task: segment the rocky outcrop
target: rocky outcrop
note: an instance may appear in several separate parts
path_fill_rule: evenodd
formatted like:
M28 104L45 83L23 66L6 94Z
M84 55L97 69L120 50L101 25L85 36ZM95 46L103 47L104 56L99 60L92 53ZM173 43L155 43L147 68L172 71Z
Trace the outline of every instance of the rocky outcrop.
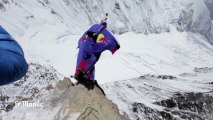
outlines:
M31 101L36 100L45 95L43 93L49 92L51 88L51 87L55 86L58 81L64 77L60 74L51 66L46 65L46 66L35 63L30 63L29 65L29 69L27 73L22 79L8 85L2 86L0 86L0 106L1 110L5 111L9 112L8 111L12 110L15 105L15 102L18 101L26 101L24 100Z
M183 94L177 93L177 94L170 98L165 100L155 102L154 104L159 105L164 107L165 108L161 111L157 110L158 109L153 109L141 103L138 103L136 102L132 104L132 112L133 110L135 117L139 120L143 120L139 117L142 116L146 119L157 120L182 120L180 119L189 120L202 120L206 119L209 120L213 119L213 115L212 117L213 111L213 97L203 93L187 93Z
M148 74L138 77L141 79L148 79L153 78L162 79L166 80L164 79L168 79L173 80L171 79L176 79L176 77L171 75L153 75Z
M73 113L80 113L80 115L77 120L123 120L127 119L125 117L120 115L116 104L113 103L104 96L100 89L96 86L93 87L95 88L89 89L84 86L80 84L73 86L69 79L63 79L65 80L59 82L54 89L53 93L51 94L50 95L51 99L50 100L50 106L52 107L56 107L58 103L62 104L56 116L55 115L55 119L59 119L68 120L72 114ZM59 115L63 114L63 118ZM64 111L67 111L64 115Z
M213 90L212 81L211 77L212 73L211 67L205 67L203 68L195 68L195 71L192 73L185 73L180 76L164 75L155 75L149 74L141 76L138 78L122 81L118 81L102 85L108 98L117 104L120 111L123 115L127 115L130 120L213 120Z
M195 67L194 70L194 72L199 73L208 73L213 72L213 67L200 67L202 68Z
M22 79L12 84L1 87L0 92L0 104L1 106L0 119L6 120L10 119L19 120L25 120L29 119L34 120L40 119L39 120L83 120L123 120L128 119L123 116L119 114L119 111L116 104L112 103L112 101L108 100L101 90L97 85L92 86L88 88L81 84L76 85L74 86L69 78L65 78L56 71L53 67L49 66L44 66L35 63L31 63L27 75Z

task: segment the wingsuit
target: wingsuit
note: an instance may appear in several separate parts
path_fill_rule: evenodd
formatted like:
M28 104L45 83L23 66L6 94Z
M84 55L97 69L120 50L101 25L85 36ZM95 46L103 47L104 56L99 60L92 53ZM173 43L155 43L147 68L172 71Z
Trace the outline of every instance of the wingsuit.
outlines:
M77 64L76 68L75 77L77 79L81 79L94 80L95 78L95 65L99 59L101 55L102 52L106 50L110 50L112 53L113 54L121 47L115 38L106 28L107 28L107 23L105 22L103 22L99 24L95 24L85 32L79 40L78 45L79 50L77 60Z
M5 85L11 83L20 79L25 75L28 69L28 65L24 57L24 55L23 51L21 47L9 33L1 26L0 27L0 86L3 85Z

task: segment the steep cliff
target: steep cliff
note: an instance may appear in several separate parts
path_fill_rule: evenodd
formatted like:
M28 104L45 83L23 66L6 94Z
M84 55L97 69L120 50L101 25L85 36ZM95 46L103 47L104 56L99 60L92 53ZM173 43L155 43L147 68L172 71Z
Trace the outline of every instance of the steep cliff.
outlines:
M30 64L30 69L27 75L22 79L12 84L1 87L0 105L1 105L0 119L7 120L13 119L18 120L29 120L27 119L36 120L83 120L123 120L128 119L123 116L119 114L119 111L116 105L106 98L100 89L96 86L94 86L89 89L81 84L73 86L69 78L64 78L51 67L46 66L42 66L38 64Z

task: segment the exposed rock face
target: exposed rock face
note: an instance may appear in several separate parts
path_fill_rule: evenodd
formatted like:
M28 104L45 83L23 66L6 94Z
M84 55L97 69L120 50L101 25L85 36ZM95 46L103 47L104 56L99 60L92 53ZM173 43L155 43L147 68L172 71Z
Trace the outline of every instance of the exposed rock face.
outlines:
M121 113L128 116L130 120L213 120L213 99L212 72L212 68L208 67L203 68L195 68L194 73L184 73L179 76L163 75L154 75L150 74L144 75L138 78L122 81L118 81L110 83L104 84L103 87L108 98L118 105L118 107Z
M213 72L213 67L207 67L199 68L195 67L194 71L198 73L208 73Z
M166 79L170 79L171 80L177 78L175 76L167 75L152 75L148 74L146 75L141 76L138 78L143 79L147 79L151 78L164 79L165 80Z
M32 101L38 99L43 96L44 96L44 93L48 93L51 88L49 87L51 86L55 86L56 83L62 78L63 78L53 67L49 66L43 66L39 64L35 63L30 63L29 65L29 69L27 73L22 79L8 85L2 86L0 86L0 106L1 110L9 111L12 110L15 105L15 101L26 101L24 100Z
M182 94L178 93L169 99L164 100L153 103L164 107L165 108L161 111L148 107L145 105L141 103L138 103L136 102L132 104L132 109L135 114L136 117L140 118L139 116L144 116L144 118L154 120L178 120L182 119L187 120L202 120L206 119L210 120L213 119L213 97L203 93L190 93Z
M49 95L51 96L50 102L52 107L56 107L59 103L62 104L60 109L55 117L55 119L60 119L67 120L72 113L80 112L81 113L78 119L81 120L108 120L123 120L127 119L125 117L120 115L118 109L116 105L106 98L97 86L94 86L94 88L90 90L89 90L84 86L80 84L75 86L72 86L70 80L66 79L64 80L59 82L54 89L53 93ZM61 113L65 117L60 118ZM64 114L63 113L64 111L68 111Z
M75 119L82 120L123 120L128 119L123 116L119 114L119 109L118 111L117 105L108 100L97 86L89 89L84 86L80 84L73 86L69 78L65 78L55 71L55 69L50 66L43 66L35 63L31 63L27 75L22 79L12 84L1 87L0 92L0 103L1 107L0 116L0 120L6 120L11 119L20 120L24 120L28 119L35 120L39 119L40 120L77 120ZM28 106L35 103L39 103L39 106ZM18 102L21 105L17 105Z
M72 32L81 32L86 29L88 25L95 23L99 23L102 18L107 11L110 14L108 22L109 27L113 33L121 34L126 32L131 31L138 33L143 33L145 34L167 32L171 31L171 26L173 26L180 31L189 31L203 34L208 38L210 43L213 43L212 38L213 38L211 18L211 12L213 11L207 8L211 4L207 2L206 3L202 0L190 0L186 1L182 0L177 1L169 0L131 0L133 1L126 0L120 1L116 0L111 0L107 1L103 0L79 0L81 1L65 0L60 1L54 0L49 0L25 1L6 0L2 0L2 3L0 0L0 16L5 19L1 24L5 25L9 24L14 25L14 31L24 32L23 34L32 26L41 26L45 23L58 25L62 26L62 24L72 30ZM40 14L34 11L45 13L46 17L44 17ZM16 21L9 21L15 17L16 17ZM13 16L17 12L19 16ZM4 16L6 11L6 17Z

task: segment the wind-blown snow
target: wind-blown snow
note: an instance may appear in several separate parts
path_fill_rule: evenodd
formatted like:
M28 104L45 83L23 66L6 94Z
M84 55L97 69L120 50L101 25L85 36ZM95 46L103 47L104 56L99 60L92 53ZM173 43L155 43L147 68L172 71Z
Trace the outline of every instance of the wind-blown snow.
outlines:
M103 53L101 58L97 65L96 75L96 79L101 83L132 78L138 76L148 73L163 74L169 74L176 75L182 72L188 72L192 71L194 67L204 67L212 64L212 48L207 41L211 41L211 20L209 11L205 4L202 0L191 0L187 1L183 0L174 1L170 0L156 0L142 1L136 0L131 2L127 0L121 1L116 0L106 1L87 0L77 1L66 0L62 1L53 0L51 1L45 0L33 1L21 0L15 1L5 0L0 2L1 6L0 11L0 24L4 27L12 34L23 47L26 57L28 62L38 62L44 64L50 64L59 72L66 76L74 75L77 55L77 42L81 35L91 24L99 22L107 11L109 13L108 26L109 30L115 33L126 33L121 35L115 35L121 44L121 49L113 56L108 52ZM145 33L143 34L134 34L137 33Z
M141 75L150 73L159 74L165 74L178 75L184 72L190 72L196 67L203 67L213 65L213 50L211 45L206 42L206 38L199 34L188 32L179 32L174 29L167 33L154 34L150 35L136 34L131 32L121 35L116 36L119 41L121 45L121 49L117 53L113 55L107 51L103 53L99 61L96 66L96 78L100 83L104 83L119 80L123 80L133 78ZM45 31L39 33L30 40L22 43L26 52L26 56L29 61L36 61L45 62L52 65L60 72L64 75L67 76L74 74L77 56L78 49L77 48L77 41L79 37L78 35L68 35L61 38L59 36L54 35L50 36L46 36L45 40L40 39L45 33ZM51 41L53 38L56 39L59 38L58 41Z
M193 114L199 114L199 112L193 111L193 100L187 102L186 96L182 95L183 102L187 103L179 103L173 98L177 106L171 104L171 101L166 101L167 100L172 97L179 94L185 94L183 93L189 94L193 93L194 94L198 93L199 94L204 94L203 99L205 99L204 97L209 94L212 95L212 87L213 87L212 83L213 79L212 80L213 71L201 72L197 71L199 72L185 73L177 78L172 76L160 75L162 76L150 75L150 74L142 76L141 77L123 81L118 81L110 83L104 84L102 86L104 89L108 98L118 105L120 112L121 113L128 116L130 120L134 120L137 119L141 120L146 119L158 119L162 120L166 119L170 120L195 119L197 118L193 118ZM209 111L204 107L207 106L212 107L212 102L210 102L212 98L210 98L206 104L205 101L195 103L197 108L199 108L204 111ZM203 116L210 114L206 119L212 119L212 112L206 112L205 114L199 115L200 119L206 118ZM164 116L160 114L157 114L158 118L154 115L158 112L157 111L168 113L171 118L166 118L169 116ZM179 113L184 112L182 113L189 117L184 118L181 114L176 114L171 111L175 111L176 109ZM156 103L165 100L166 107ZM191 99L201 99L203 98L197 97L192 97ZM189 109L186 104L191 104ZM209 68L205 68L201 71L208 69ZM150 112L149 110L155 110ZM202 102L205 104L203 106ZM183 105L181 109L181 104ZM138 104L138 106L133 106L136 105ZM145 108L148 107L148 110ZM146 106L139 106L144 105ZM189 114L192 113L192 115Z
M77 45L78 40L84 32L94 23L99 23L104 16L106 12L109 13L108 24L108 29L114 33L122 47L113 55L108 51L104 52L96 66L96 78L99 83L102 83L108 98L117 104L121 113L125 114L131 119L148 119L144 112L148 112L145 109L154 114L159 115L157 111L163 111L169 113L163 105L155 104L163 100L167 100L172 97L177 93L182 93L193 92L193 94L200 93L205 96L205 93L212 93L212 85L213 79L212 68L204 68L213 66L213 31L211 2L200 0L107 0L36 0L32 1L26 0L2 0L0 3L0 25L7 29L22 46L28 63L32 62L41 64L46 66L46 64L53 66L56 70L50 67L42 67L38 72L35 66L27 73L32 75L30 79L22 84L12 84L7 87L1 87L5 93L4 95L10 96L10 100L16 100L15 96L28 94L27 98L32 95L35 86L41 88L41 96L39 96L39 100L48 100L46 94L49 91L43 88L49 87L48 83L55 85L61 75L69 77L74 74L78 50ZM15 118L20 120L29 118L36 119L42 119L46 117L49 119L54 119L52 115L57 113L62 105L58 104L53 111L50 110L46 111L42 108L20 108L7 112L1 112L3 119L11 119ZM41 81L37 75L42 75L48 71L47 81ZM78 117L80 113L71 113L70 119L74 119ZM163 79L161 75L173 75L172 79ZM181 115L183 111L192 113L194 111L186 111L178 109ZM144 109L144 111L134 111L134 109ZM177 110L177 106L168 110ZM33 71L39 74L30 74ZM34 114L33 110L40 111ZM174 118L178 115L171 114ZM53 74L54 80L51 79ZM31 92L27 92L30 88ZM61 114L58 114L59 119ZM25 79L24 78L17 83Z

